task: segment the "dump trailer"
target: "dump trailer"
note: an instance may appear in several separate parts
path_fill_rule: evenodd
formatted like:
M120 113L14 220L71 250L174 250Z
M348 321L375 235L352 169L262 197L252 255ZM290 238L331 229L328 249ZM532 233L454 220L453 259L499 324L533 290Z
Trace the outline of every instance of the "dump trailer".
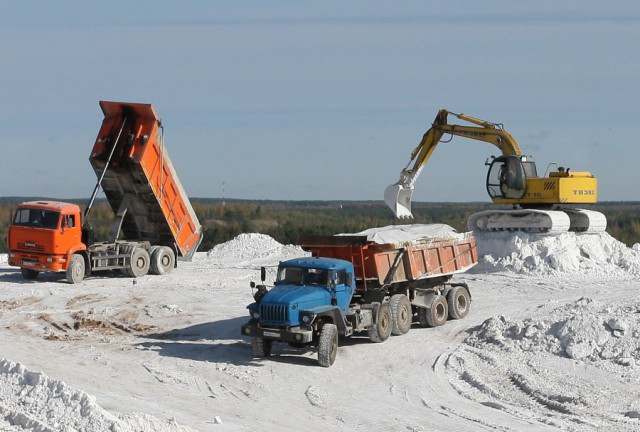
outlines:
M111 270L119 270L134 278L149 273L164 274L172 270L179 260L190 260L202 241L203 230L173 167L164 142L164 131L159 117L151 104L100 101L100 106L105 116L89 158L90 163L98 179L88 204L82 214L78 205L54 201L33 201L19 204L8 233L9 263L22 269L25 279L35 279L41 271L66 272L69 283L77 283L92 272ZM99 189L104 191L107 200L117 217L109 241L95 242L90 216Z
M433 238L401 243L379 243L360 235L311 237L303 240L303 249L312 252L312 257L294 259L280 263L275 284L270 291L264 283L266 270L262 269L262 285L251 284L256 290L253 302L248 307L251 319L241 328L242 335L251 336L254 356L270 356L273 341L286 342L295 347L317 346L319 364L328 368L335 361L339 336L348 337L360 333L366 333L372 342L384 342L391 334L400 335L407 333L415 322L424 327L442 326L448 319L460 319L468 314L472 302L468 284L451 281L455 274L464 272L477 263L476 240L470 232L455 238Z

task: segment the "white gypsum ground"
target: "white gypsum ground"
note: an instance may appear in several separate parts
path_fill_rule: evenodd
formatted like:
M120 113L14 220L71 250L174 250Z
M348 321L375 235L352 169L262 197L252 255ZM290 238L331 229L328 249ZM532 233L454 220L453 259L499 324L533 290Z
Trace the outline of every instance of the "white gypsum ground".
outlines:
M473 298L470 316L434 329L415 328L380 345L358 337L342 342L335 365L327 369L316 366L315 352L302 352L278 344L275 358L252 359L249 341L239 335L240 325L247 319L246 304L252 301L248 282L259 278L258 267L303 254L298 247L282 247L264 235L243 236L196 257L167 276L147 276L134 280L123 277L93 277L78 285L67 285L61 275L43 275L35 282L23 281L18 270L0 263L0 357L24 366L19 374L0 371L0 430L32 430L15 420L17 412L28 412L32 420L45 424L57 416L37 408L57 394L38 391L32 383L60 383L58 388L80 396L69 402L67 420L81 429L91 419L82 417L82 395L96 405L83 413L99 416L94 425L107 418L131 420L144 418L167 427L186 426L199 431L252 430L366 431L401 430L638 430L640 426L639 389L640 385L638 275L614 262L585 257L577 247L579 266L544 272L507 268L509 264L536 254L539 266L575 257L549 259L548 239L527 239L527 252L508 250L504 257L495 246L484 248L483 266L497 261L505 264L482 269L501 272L460 275L470 286ZM44 374L38 380L23 378L40 371ZM640 252L625 257L632 263Z

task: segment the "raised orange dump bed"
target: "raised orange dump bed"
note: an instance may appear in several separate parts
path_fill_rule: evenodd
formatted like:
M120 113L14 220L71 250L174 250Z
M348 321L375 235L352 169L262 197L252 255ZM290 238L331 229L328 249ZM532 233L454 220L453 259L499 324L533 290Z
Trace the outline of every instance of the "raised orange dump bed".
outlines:
M456 239L426 239L400 244L380 244L367 240L367 236L328 236L310 237L303 240L303 249L311 252L313 256L343 259L353 263L356 275L357 289L362 291L394 283L403 283L441 277L449 278L454 274L464 272L474 266L478 261L476 240L472 233L467 233Z
M188 259L195 253L202 239L203 231L194 211L170 160L167 149L164 143L162 126L159 116L151 104L100 101L100 106L104 114L104 119L90 156L90 162L97 176L101 175L114 143L118 143L102 183L102 188L111 207L116 212L127 210L121 227L124 238L147 241L153 245L175 243L180 257Z

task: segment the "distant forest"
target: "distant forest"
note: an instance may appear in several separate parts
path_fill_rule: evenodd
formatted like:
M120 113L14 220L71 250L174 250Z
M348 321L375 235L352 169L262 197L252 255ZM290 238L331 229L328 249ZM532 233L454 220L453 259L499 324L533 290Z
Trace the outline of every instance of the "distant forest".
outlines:
M257 232L270 235L282 243L298 243L301 237L309 235L328 235L344 232L356 232L372 227L401 223L395 219L383 203L379 201L269 201L202 199L194 198L192 203L201 223L205 228L205 237L200 249L207 250L244 232ZM608 217L608 233L630 246L640 242L640 202L604 202L590 208L601 211ZM466 219L471 213L492 207L489 203L413 203L414 223L446 223L463 232L466 228ZM95 230L97 239L107 240L115 216L105 200L99 200L92 211L91 224ZM5 239L7 226L18 202L37 198L0 198L0 251L6 251ZM87 200L67 200L84 206Z

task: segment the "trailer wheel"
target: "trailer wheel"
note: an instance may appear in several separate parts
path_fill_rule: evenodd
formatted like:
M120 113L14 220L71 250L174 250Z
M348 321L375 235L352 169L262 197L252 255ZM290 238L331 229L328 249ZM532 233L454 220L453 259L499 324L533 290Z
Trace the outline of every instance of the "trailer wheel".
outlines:
M66 271L66 278L68 283L73 284L80 283L84 279L85 275L85 262L84 257L80 254L73 254Z
M392 320L392 335L400 335L405 334L410 330L412 321L412 311L411 304L407 296L403 294L396 294L391 297L389 304Z
M318 342L318 363L323 367L330 367L335 361L338 348L338 332L336 324L324 324L321 330Z
M465 317L469 313L470 307L470 297L469 293L465 287L458 286L451 289L447 296L448 310L449 317L452 319L460 319Z
M418 316L420 323L423 327L436 327L445 324L448 316L448 309L447 302L444 296L438 295L433 300L429 308L418 308Z
M22 277L26 280L34 280L38 277L39 271L34 270L25 268L22 268L21 271Z
M388 302L383 302L379 307L375 323L368 329L368 334L371 341L377 343L383 342L389 338L392 330L392 318Z
M158 275L163 275L168 273L172 271L174 267L175 263L175 258L173 250L170 248L165 246L161 246L152 248L150 267L151 274Z
M150 260L149 253L143 248L139 247L135 247L132 252L129 264L125 270L128 276L136 278L147 274L149 270L150 264Z
M252 351L254 357L268 357L271 355L272 347L272 341L264 339L260 337L252 337Z

